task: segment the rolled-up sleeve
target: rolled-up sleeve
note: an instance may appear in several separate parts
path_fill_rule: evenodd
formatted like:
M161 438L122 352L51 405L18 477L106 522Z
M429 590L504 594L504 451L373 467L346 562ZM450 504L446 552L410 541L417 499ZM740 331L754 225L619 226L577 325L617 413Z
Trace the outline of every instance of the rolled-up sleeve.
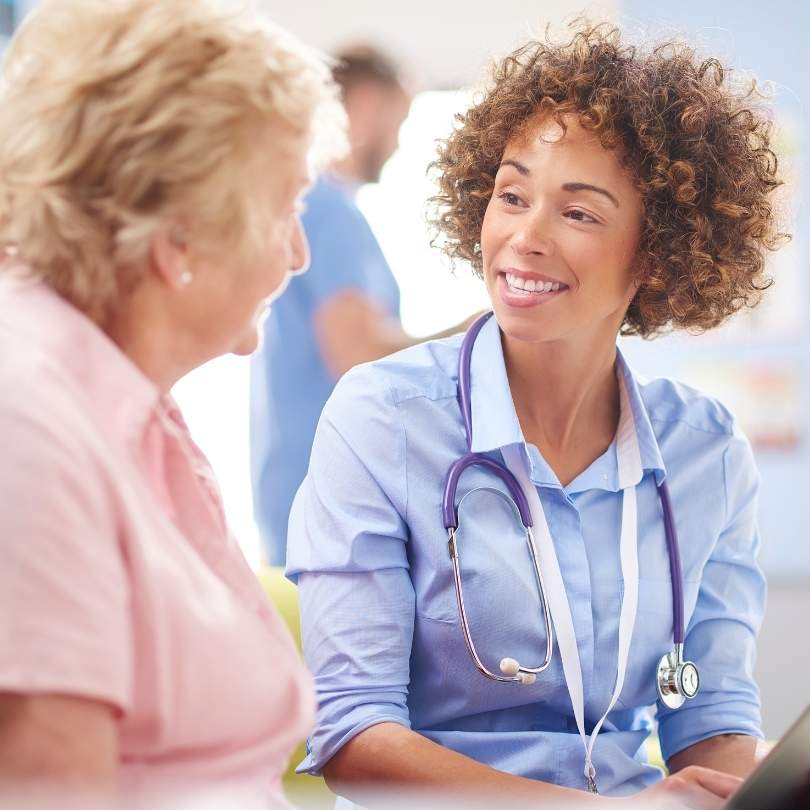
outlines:
M379 376L361 366L344 377L323 412L314 441L309 470L293 505L288 533L287 576L298 582L304 655L315 680L319 705L315 727L308 742L308 755L297 770L315 774L349 740L368 727L387 720L409 726L407 696L415 601L406 555L407 529L404 518L407 503L405 437L393 399Z
M750 446L745 438L735 431L724 453L723 460L726 506L724 527L704 568L695 609L688 626L684 645L686 657L696 662L700 670L701 685L698 695L676 710L668 710L659 702L658 713L661 747L665 759L697 742L722 734L739 734L762 737L759 694L753 675L757 636L765 608L766 582L756 560L760 542L757 520L757 501L759 478Z

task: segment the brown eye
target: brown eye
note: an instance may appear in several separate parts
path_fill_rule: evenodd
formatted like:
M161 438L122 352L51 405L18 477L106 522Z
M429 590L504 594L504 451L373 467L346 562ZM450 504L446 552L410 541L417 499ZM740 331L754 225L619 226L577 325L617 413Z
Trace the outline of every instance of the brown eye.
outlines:
M520 205L520 201L519 197L515 194L511 192L502 192L497 196L508 206L516 206Z
M565 215L566 216L574 221L586 223L595 223L598 221L589 214L579 209L573 209L566 212Z

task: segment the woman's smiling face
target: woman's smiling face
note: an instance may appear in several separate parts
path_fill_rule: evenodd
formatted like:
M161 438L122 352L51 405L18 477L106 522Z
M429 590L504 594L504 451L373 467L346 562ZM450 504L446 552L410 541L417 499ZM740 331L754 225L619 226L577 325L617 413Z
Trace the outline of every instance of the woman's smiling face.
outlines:
M604 149L597 136L581 127L576 118L567 116L565 132L552 118L539 121L522 136L507 143L482 225L481 242L484 278L499 325L507 336L533 343L601 336L614 341L635 291L634 272L641 222L641 196L616 152Z

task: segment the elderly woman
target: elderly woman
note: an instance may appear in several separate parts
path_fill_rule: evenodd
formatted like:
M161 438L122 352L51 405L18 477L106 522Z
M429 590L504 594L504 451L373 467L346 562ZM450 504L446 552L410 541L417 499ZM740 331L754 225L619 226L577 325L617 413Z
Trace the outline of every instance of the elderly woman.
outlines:
M287 572L299 582L306 659L316 677L320 708L303 770L324 773L330 785L348 797L392 785L500 796L529 804L601 801L637 793L642 804L663 796L687 807L718 808L753 764L761 717L752 667L766 584L757 565L756 472L750 448L728 411L714 400L665 378L645 382L635 376L616 347L619 333L649 336L668 329L708 330L756 299L765 287L763 256L782 239L772 213L771 194L779 184L767 117L755 109L756 95L729 84L723 67L673 43L641 50L623 44L617 29L582 25L569 43L531 42L497 65L492 86L461 118L439 154L441 227L447 252L470 263L486 284L494 312L461 337L427 343L347 374L323 413L306 478L291 517ZM644 746L654 705L669 778L647 762Z
M91 797L154 797L188 791L239 798L236 805L266 807L282 802L279 778L292 748L310 726L314 705L310 679L283 625L269 605L226 525L217 486L204 456L194 444L168 391L182 375L222 353L248 354L257 347L257 324L268 301L281 292L289 275L304 269L309 256L299 221L299 198L310 182L309 155L315 141L342 142L343 116L327 68L280 32L201 0L56 0L44 3L11 42L0 101L0 236L6 257L0 269L0 405L3 460L0 475L0 783L3 792L70 788Z

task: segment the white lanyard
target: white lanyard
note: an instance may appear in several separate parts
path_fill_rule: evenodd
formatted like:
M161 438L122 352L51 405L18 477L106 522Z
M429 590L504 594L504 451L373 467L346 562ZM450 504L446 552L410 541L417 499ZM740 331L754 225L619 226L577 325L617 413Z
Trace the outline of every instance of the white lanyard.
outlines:
M537 490L529 477L526 460L518 444L503 448L504 460L522 487L530 506L540 562L547 585L547 598L556 634L564 674L578 729L585 751L585 774L589 789L596 793L596 773L592 760L593 747L604 721L617 701L623 686L637 609L639 580L638 569L636 484L640 481L643 473L635 424L624 381L620 373L620 420L616 438L620 487L623 493L623 503L620 542L620 557L624 591L620 612L616 680L612 696L605 712L594 727L589 740L584 730L584 698L582 672L570 606L552 539Z

